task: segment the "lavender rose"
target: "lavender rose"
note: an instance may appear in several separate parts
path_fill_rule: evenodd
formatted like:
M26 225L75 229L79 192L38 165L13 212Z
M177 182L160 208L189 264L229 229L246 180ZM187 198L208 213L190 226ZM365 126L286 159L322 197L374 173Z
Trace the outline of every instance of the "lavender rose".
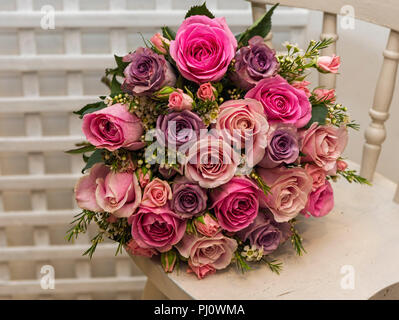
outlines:
M275 51L271 49L264 43L264 39L259 36L255 36L248 41L249 45L240 49L235 56L236 63L235 64L235 71L232 75L232 79L235 83L238 86L245 90L248 90L254 87L260 80L274 76L279 68L279 64L275 56Z
M172 112L166 115L160 115L157 120L156 127L156 135L158 143L163 146L167 144L169 148L176 148L188 142L196 140L199 135L201 129L205 129L206 128L201 118L196 114L188 110L184 110L180 112Z
M278 126L272 126L268 134L268 146L267 146L264 158L258 163L259 166L265 168L273 168L278 166L283 163L288 164L292 163L298 158L299 154L299 147L297 130L294 126L286 125L282 125Z
M152 93L160 89L164 86L173 86L176 82L176 78L171 66L166 60L164 56L157 54L150 49L140 47L134 52L123 57L123 62L130 62L124 71L125 80L121 87L123 91L137 95L144 95Z
M184 177L180 177L174 180L172 187L172 194L171 209L182 218L190 218L202 212L206 209L207 203L208 198L205 190L203 189L197 184L190 181Z
M246 228L242 230L237 233L238 237L243 241L249 240L251 246L255 245L257 247L263 249L263 254L266 255L271 253L278 248L279 245L285 241L291 236L290 225L286 222L282 223L278 223L274 220L273 216L269 211L265 212L261 211L256 218L253 223Z

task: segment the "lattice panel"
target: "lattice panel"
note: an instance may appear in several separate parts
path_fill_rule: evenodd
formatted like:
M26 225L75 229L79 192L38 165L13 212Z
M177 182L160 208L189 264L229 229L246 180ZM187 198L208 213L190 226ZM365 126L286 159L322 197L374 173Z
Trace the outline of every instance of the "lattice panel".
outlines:
M146 280L125 254L115 260L114 254L116 246L108 241L99 247L92 261L80 255L88 246L90 234L73 244L66 243L64 237L73 215L79 212L73 200L73 187L79 177L82 164L80 156L66 156L63 152L84 139L80 129L81 121L71 113L87 103L97 101L97 96L105 93L106 89L99 81L104 69L113 66L113 53L124 54L142 44L141 34L147 39L164 24L176 28L182 20L187 7L203 1L166 0L8 0L0 2L0 298L68 298L87 299L108 298L125 299L138 298ZM219 16L225 16L233 31L238 31L252 23L249 3L239 0L208 0L207 5ZM280 9L275 16L275 38L296 38L307 24L307 12L299 9ZM42 265L52 265L55 270L55 289L43 290L40 285ZM39 24L43 16L41 9L46 5L51 5L55 10L55 30L42 30Z

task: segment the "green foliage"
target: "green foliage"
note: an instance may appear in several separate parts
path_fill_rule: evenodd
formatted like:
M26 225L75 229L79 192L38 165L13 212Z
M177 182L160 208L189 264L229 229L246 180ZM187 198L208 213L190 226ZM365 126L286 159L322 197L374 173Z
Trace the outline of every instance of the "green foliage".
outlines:
M305 127L305 128L309 128L310 127L312 123L317 122L320 124L318 125L323 125L326 123L326 119L328 112L328 108L323 104L312 105L312 116L310 120L306 126Z
M167 26L165 26L161 28L164 39L165 38L169 40L174 40L176 36L176 33L171 29Z
M129 65L129 62L125 62L121 59L123 59L123 57L115 55L114 54L115 61L117 65L117 67L113 69L106 69L105 74L107 75L105 76L112 75L123 76L123 72L125 68Z
M191 7L185 16L185 19L191 16L198 15L203 15L208 17L212 19L216 17L209 11L209 10L206 6L206 2L205 2L201 5L199 5Z
M251 268L240 254L241 253L237 250L235 253L235 257L237 268L243 273L249 270L251 270Z
M250 176L258 185L262 190L266 196L270 193L270 188L256 172L257 171L253 170L250 175Z
M370 186L372 185L370 181L369 181L365 178L362 177L356 173L356 170L348 170L342 171L338 170L337 172L340 176L344 177L349 183L355 182L353 183L365 184Z
M98 101L100 102L97 102L85 105L85 106L78 111L72 112L75 114L80 115L78 116L82 119L85 114L91 113L102 109L108 106L102 101Z
M121 83L117 80L116 75L113 75L110 87L111 93L111 95L114 95L122 93L121 87Z
M236 36L238 44L238 47L247 46L248 44L248 40L249 40L254 36L260 36L264 38L270 31L272 26L271 18L275 9L279 4L277 3L261 17L250 26L247 30L240 34Z
M264 256L262 259L263 262L269 267L271 271L279 275L282 270L282 262L277 261L279 260L274 259L270 261Z
M296 223L295 219L294 219L290 221L291 226L290 229L292 233L291 238L291 242L298 256L300 256L304 253L306 253L306 251L303 246L302 241L303 240L300 236L298 232L294 227L295 222Z
M84 145L78 148L69 150L64 152L71 154L77 154L81 153L90 152L95 150L95 146L94 146L90 144L84 144Z
M104 161L103 158L104 149L96 149L87 159L85 167L82 169L82 173L85 173L85 171L91 168L94 164L99 163Z

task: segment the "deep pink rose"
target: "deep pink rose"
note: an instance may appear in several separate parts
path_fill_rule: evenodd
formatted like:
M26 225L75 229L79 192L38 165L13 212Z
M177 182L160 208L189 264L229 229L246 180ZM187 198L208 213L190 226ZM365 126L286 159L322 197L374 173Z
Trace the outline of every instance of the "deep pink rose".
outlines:
M234 175L240 160L239 155L225 142L220 139L207 135L199 140L189 148L185 162L185 175L189 180L198 182L199 185L204 188L214 188L228 182Z
M170 41L164 37L159 33L155 33L150 39L151 42L158 51L164 54L168 53L167 52L167 48L165 48L165 43L166 45L166 46L170 44Z
M170 187L167 181L164 181L158 178L154 178L150 183L148 183L145 187L141 204L142 206L151 207L161 207L167 204L168 200L172 200L172 192Z
M245 150L247 157L248 165L252 167L256 165L263 157L265 153L265 149L267 145L267 133L269 129L269 126L265 115L261 103L253 99L247 99L233 100L227 101L220 105L219 112L215 128L220 131L226 142L231 144L235 147Z
M323 71L333 73L337 73L340 66L340 57L334 54L331 56L320 56L317 61L317 67Z
M265 169L259 168L257 171L264 181L271 189L269 195L261 197L260 202L261 207L268 207L273 214L276 222L287 222L293 218L295 218L306 205L310 191L311 193L312 185L312 179L303 168L298 167L292 168L279 167L272 169Z
M208 237L212 237L218 233L221 229L219 223L212 217L208 213L203 216L203 221L202 223L199 219L195 219L194 222L196 228L199 233Z
M197 91L197 96L200 100L207 101L207 100L211 101L215 101L216 97L215 96L216 89L211 85L212 84L208 82L200 85Z
M170 210L168 206L151 208L141 206L135 215L134 215L129 218L129 222L132 226L132 238L137 241L138 245L143 248L154 248L161 252L169 251L172 247L182 239L186 229L186 221L179 218Z
M195 267L201 267L208 265L218 270L226 268L230 263L234 253L237 248L237 244L236 240L225 236L220 232L211 238L205 237L199 237L192 235L185 234L182 240L175 246L181 255L186 258L189 258L189 264Z
M122 147L131 150L137 150L144 147L146 143L139 141L143 133L143 127L140 119L128 111L126 105L119 104L115 104L111 106L92 113L86 114L83 118L83 124L82 129L87 139L90 143L98 148L104 148L110 151L113 151Z
M179 111L186 110L190 110L192 109L193 99L188 95L184 93L182 89L177 89L177 91L172 92L169 96L169 101L168 105L170 110Z
M333 103L334 103L336 99L335 96L335 89L329 89L331 90L320 88L318 88L314 90L313 93L316 97L319 100L323 100L323 101L327 100L332 102Z
M177 32L175 40L171 41L170 48L170 54L175 61L180 72L184 78L197 83L203 83L211 81L219 81L225 74L231 61L234 57L237 46L237 42L234 36L228 27L224 18L216 18L212 19L206 16L200 15L194 15L184 20Z
M313 123L308 130L303 132L303 142L302 151L305 155L301 161L304 162L313 162L318 166L324 169L328 173L335 174L337 165L337 161L343 152L348 142L348 133L346 127L342 126L338 128L332 125L320 126L316 123Z
M310 214L315 217L321 217L326 215L333 209L334 205L334 198L332 186L328 180L325 180L325 184L320 187L311 193L310 193L307 205L303 211L304 215Z
M308 86L312 83L304 80L302 81L294 81L292 84L292 86L298 89L303 91L308 98L312 95L311 94Z
M305 167L306 172L312 177L313 183L312 187L312 191L314 191L319 188L325 184L326 176L326 172L321 168L313 164L307 163Z
M198 266L194 266L191 261L190 259L188 262L189 268L187 269L187 273L191 273L192 272L196 274L198 278L199 279L203 279L205 276L213 274L216 272L216 269L213 267L209 265Z
M126 250L133 255L136 255L148 257L152 257L153 255L157 255L158 253L155 249L149 248L143 248L139 246L135 240L131 239L126 245Z
M96 164L90 169L90 174L82 177L78 182L75 188L75 195L77 203L80 208L96 212L101 212L105 211L111 213L117 217L128 217L134 213L141 200L141 191L135 174L126 172L122 173L114 173L106 166L102 164Z
M212 204L211 208L213 208L218 221L222 228L228 231L235 232L247 227L257 216L259 208L259 199L263 193L254 182L247 178L243 177L235 177L228 182L213 190L210 194Z
M261 102L262 104L269 123L275 123L280 122L293 124L298 128L305 126L311 118L311 105L304 91L296 89L283 78L278 75L277 76L261 80L255 87L248 91L245 97L255 99Z

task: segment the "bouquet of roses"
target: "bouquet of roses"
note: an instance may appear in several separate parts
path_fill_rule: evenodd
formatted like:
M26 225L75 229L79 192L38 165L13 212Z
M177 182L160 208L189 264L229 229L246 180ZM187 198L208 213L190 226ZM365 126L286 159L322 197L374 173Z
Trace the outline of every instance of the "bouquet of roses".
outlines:
M150 257L158 255L165 271L170 273L181 262L188 262L187 270L202 278L228 266L234 261L243 270L251 269L249 262L261 261L278 273L282 264L269 257L285 241L290 240L299 255L304 251L300 236L294 226L297 215L323 217L335 206L331 182L342 176L350 182L368 183L348 167L341 157L348 140L347 127L358 128L349 118L346 108L336 102L335 89L318 87L311 91L306 77L311 69L324 73L337 73L340 62L339 56L319 56L319 51L331 44L331 40L311 41L305 52L289 42L285 44L286 52L277 53L265 44L264 38L270 31L273 8L241 34L234 36L223 18L215 18L204 5L191 8L176 33L166 26L141 47L122 57L115 56L117 68L107 70L103 80L109 87L112 93L76 112L83 120L83 131L88 141L69 153L82 153L89 173L78 181L75 190L77 202L82 211L74 220L68 236L69 241L85 231L93 220L99 227L99 232L92 240L92 246L84 253L91 256L100 242L107 237L119 243L117 253L124 248L131 254Z

